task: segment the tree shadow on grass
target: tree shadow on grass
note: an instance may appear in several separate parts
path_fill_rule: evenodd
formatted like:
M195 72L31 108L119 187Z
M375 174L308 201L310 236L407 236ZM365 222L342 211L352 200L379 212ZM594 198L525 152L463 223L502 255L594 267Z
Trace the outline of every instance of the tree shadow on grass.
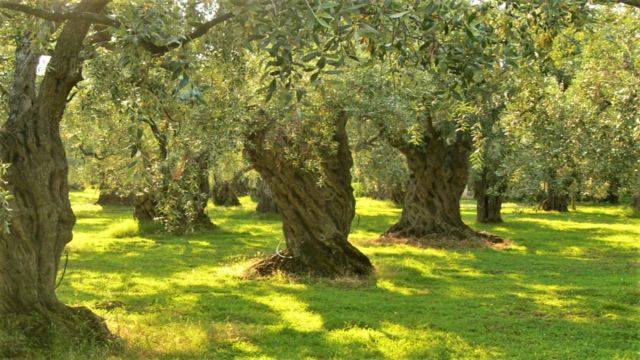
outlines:
M171 334L157 335L155 340L144 339L146 329L120 325L135 351L156 351L145 354L151 357L182 358L256 356L279 358L298 358L307 356L323 358L405 358L476 357L521 358L530 351L540 357L574 357L581 353L592 358L606 358L618 354L631 354L631 344L638 339L633 329L638 325L630 305L620 304L618 299L611 300L609 291L591 283L594 277L603 275L597 270L605 259L587 261L551 255L536 255L525 253L506 254L490 250L460 252L453 256L406 247L402 249L374 248L369 250L379 270L374 281L350 288L331 281L301 279L292 283L280 279L249 281L235 278L211 279L211 285L178 285L170 277L161 279L170 285L145 294L136 294L125 288L113 292L116 299L128 305L124 316L147 316L145 323L148 328L191 331L204 336L201 343L183 346L165 339ZM558 273L586 275L584 279L563 279ZM411 346L404 344L409 338L413 342Z
M504 251L485 250L449 251L413 248L408 246L365 246L361 249L369 255L378 269L372 281L354 284L310 279L291 281L285 279L243 280L225 270L237 266L257 252L272 252L281 236L279 220L248 218L245 210L239 209L223 221L220 230L182 237L152 236L147 238L115 240L100 251L83 250L73 255L68 279L61 288L61 297L68 303L82 302L93 307L108 301L121 301L126 307L100 311L131 345L132 356L143 358L229 358L242 357L301 358L305 357L336 358L593 358L633 357L633 347L637 342L638 312L634 309L639 295L632 279L637 276L632 250L602 241L603 237L626 235L625 231L594 226L592 230L558 228L539 221L526 221L538 215L527 215L501 225L482 227L515 239L520 248ZM397 218L387 215L366 215L354 229L381 232Z

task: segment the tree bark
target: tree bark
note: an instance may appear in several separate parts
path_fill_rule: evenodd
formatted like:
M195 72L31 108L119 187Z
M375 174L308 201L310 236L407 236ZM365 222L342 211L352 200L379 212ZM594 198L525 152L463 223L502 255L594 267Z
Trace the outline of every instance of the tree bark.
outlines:
M134 200L134 208L133 217L139 222L151 222L155 220L158 216L156 209L157 205L157 201L154 193L149 191L143 191L136 194Z
M499 238L493 235L477 232L468 227L462 220L460 210L460 200L467 184L468 172L468 159L470 147L464 139L460 139L452 144L448 144L437 132L432 131L430 136L425 138L421 145L393 142L392 145L400 150L406 158L410 176L407 187L403 210L400 220L383 234L383 237L396 237L413 239L419 242L427 242L431 240L452 240L481 239L493 242L502 242Z
M609 187L607 190L607 195L605 199L602 200L605 202L611 204L619 204L619 196L620 184L619 186L620 181L616 178L612 178L609 183Z
M207 228L212 228L215 226L206 212L210 192L211 194L211 189L209 181L209 160L206 152L202 152L193 158L191 166L186 167L188 171L193 173L187 176L192 176L197 184L197 192L192 199L195 216L193 220L196 227Z
M499 223L503 222L501 215L502 197L500 194L505 190L505 186L502 183L498 184L498 180L494 174L488 174L486 173L491 170L485 170L478 176L481 177L474 182L474 197L477 202L477 213L476 218L479 223Z
M120 206L135 206L135 194L130 192L126 195L122 194L116 190L110 189L103 185L101 185L99 191L99 197L95 204L105 206L113 206L111 205Z
M257 184L255 189L252 191L252 195L253 199L257 202L256 208L256 212L263 213L271 213L275 214L279 213L278 207L273 198L272 192L267 184L264 180L260 179Z
M570 199L568 195L565 192L550 184L547 184L547 189L545 194L545 198L542 202L541 207L544 211L548 211L569 212L568 208Z
M640 212L640 194L637 194L633 197L632 204L633 209L639 212Z
M238 198L233 190L233 185L230 181L226 181L222 180L219 176L216 176L214 180L215 180L212 193L212 200L215 205L229 207L240 206L240 202Z
M351 183L351 169L353 162L345 127L347 119L345 114L341 114L335 121L335 133L333 137L337 150L328 148L320 150L321 166L320 173L308 172L284 156L283 144L288 141L269 138L269 148L265 140L267 128L248 135L248 144L245 149L247 156L273 193L273 197L283 217L283 228L287 249L255 264L251 270L260 275L267 275L279 271L294 273L309 273L316 276L331 277L354 275L366 275L372 272L373 268L368 258L347 241L351 225L355 212L355 200Z
M14 198L10 203L13 212L9 234L0 234L0 318L18 315L26 315L47 328L54 324L60 325L72 335L87 336L80 328L90 327L95 338L105 340L111 337L103 321L86 309L75 309L67 307L58 300L55 291L55 283L61 255L66 244L71 241L75 217L71 209L67 176L68 168L65 152L60 135L59 127L70 91L81 79L81 49L90 24L82 20L69 20L60 34L44 77L36 92L36 69L40 55L32 44L28 34L21 39L16 51L16 66L10 102L9 118L0 132L0 159L11 165L7 175L8 189ZM100 12L108 1L86 0L77 6L79 11Z
M554 194L547 194L547 197L543 201L541 206L544 211L549 211L568 212L569 198L566 196Z

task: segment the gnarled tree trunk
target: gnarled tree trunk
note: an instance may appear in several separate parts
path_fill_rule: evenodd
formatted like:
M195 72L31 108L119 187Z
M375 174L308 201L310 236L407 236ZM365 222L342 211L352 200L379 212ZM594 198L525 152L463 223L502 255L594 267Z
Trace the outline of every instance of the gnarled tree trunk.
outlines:
M158 216L156 209L157 205L157 201L153 192L147 191L142 191L136 194L135 193L134 204L134 209L133 216L137 221L142 222L151 222L155 220Z
M569 198L566 196L554 194L548 194L546 198L542 202L541 206L544 211L549 211L568 212Z
M238 198L233 189L233 185L230 181L226 181L222 180L220 176L216 176L214 180L214 184L212 194L212 200L216 206L222 206L229 207L236 206L240 206L240 202Z
M479 179L474 182L474 197L477 202L477 213L476 218L479 223L499 223L503 222L501 215L502 197L500 194L506 189L502 182L498 183L499 181L495 174L486 174L490 170L485 170L479 175Z
M640 194L637 194L633 197L632 202L632 206L636 211L640 212Z
M602 200L605 202L611 204L619 204L620 199L619 198L620 182L617 178L613 177L609 182L609 186L607 190L607 195L605 199Z
M99 196L96 202L97 205L106 206L114 205L121 206L131 206L135 205L135 193L122 194L116 190L110 189L103 185L101 185L99 191Z
M544 199L541 204L541 208L545 211L549 211L568 212L568 208L570 199L568 194L555 186L548 184Z
M271 213L275 214L279 213L277 205L274 200L272 192L267 184L264 180L260 179L257 184L255 189L252 192L252 197L257 203L256 208L256 212L263 213Z
M245 150L248 157L271 190L275 201L283 217L283 227L287 249L253 265L252 270L261 275L266 275L278 271L297 273L310 273L317 276L332 277L348 275L366 275L372 271L372 266L368 258L347 241L351 225L355 212L355 200L351 183L351 168L353 164L346 131L346 115L342 114L336 119L334 140L338 149L324 149L321 155L321 174L305 171L297 164L286 158L281 146L270 138L271 146L267 147L265 139L267 130L259 131L248 136L248 144Z
M384 233L382 237L397 237L428 241L441 239L450 240L476 239L480 238L495 242L501 240L493 235L479 233L468 227L462 220L460 210L460 200L467 183L469 146L463 139L448 145L443 138L434 131L432 136L425 138L423 144L419 145L400 143L391 144L400 150L406 158L410 176L407 187L404 205L400 221L394 225Z
M254 168L251 166L246 166L235 173L230 180L224 180L220 174L215 174L215 179L214 188L212 194L212 199L215 205L222 206L240 206L241 204L237 196L248 194L248 187L246 179L243 176Z
M68 169L65 151L60 137L59 126L70 91L81 79L81 64L80 52L90 24L82 20L69 20L60 34L44 78L36 92L36 69L40 55L32 44L28 34L23 37L16 50L16 70L11 93L9 118L0 132L0 157L2 161L11 164L7 175L8 189L15 199L9 204L13 210L9 234L0 233L0 318L25 315L45 329L56 323L56 331L67 331L69 335L89 336L81 330L90 328L93 336L103 340L109 338L109 332L101 320L86 309L69 308L59 301L55 292L55 283L61 255L66 244L71 241L75 218L70 205L67 175ZM79 11L100 12L108 1L85 0L78 7ZM49 335L40 335L38 340L46 342Z
M186 171L191 173L185 175L194 179L197 184L197 193L193 194L193 208L196 215L193 220L196 227L213 228L214 226L206 211L209 195L211 191L209 180L209 164L208 155L205 151L196 156L191 160L191 164L188 164Z
M468 174L467 156L468 150L455 145L447 145L441 138L436 138L426 141L425 145L410 145L404 146L400 149L406 158L410 174L404 206L400 221L389 229L385 234L404 237L421 238L432 236L448 236L463 237L465 232L470 229L462 222L460 211L460 199L465 188Z

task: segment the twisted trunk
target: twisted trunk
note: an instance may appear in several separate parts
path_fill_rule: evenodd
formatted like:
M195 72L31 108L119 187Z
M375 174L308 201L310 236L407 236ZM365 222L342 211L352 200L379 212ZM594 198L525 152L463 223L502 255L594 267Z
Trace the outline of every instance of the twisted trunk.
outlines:
M209 180L209 161L206 152L202 152L195 157L191 165L186 170L193 173L186 175L194 178L197 185L197 193L193 195L192 201L194 208L195 216L193 220L196 227L213 228L214 226L206 211L209 195L211 191Z
M222 206L229 207L236 206L240 206L240 202L238 198L233 189L233 185L230 181L226 181L222 180L220 176L216 176L214 180L215 180L212 193L212 200L216 206Z
M267 184L264 180L260 179L257 184L256 189L252 192L252 196L257 203L256 208L256 212L263 213L271 213L275 214L279 213L278 207L273 198L272 192Z
M267 148L265 140L266 130L257 132L248 136L249 144L245 151L254 166L271 190L275 201L283 217L283 228L287 249L255 264L251 269L262 276L278 271L297 273L310 273L317 276L332 277L348 275L366 275L372 271L372 266L368 258L347 241L355 211L355 200L352 187L350 170L353 164L346 131L346 117L343 113L336 121L334 139L338 149L324 149L321 154L321 170L322 175L306 171L285 157L280 144Z
M458 145L447 145L439 136L426 141L424 145L414 145L402 146L400 149L406 158L410 174L403 210L400 221L389 229L385 234L402 237L423 238L434 236L446 236L463 237L470 229L463 223L460 213L460 200L466 185L468 173L467 158L469 153L465 147Z
M545 198L541 204L541 208L545 211L549 211L568 212L568 208L570 199L567 193L561 189L559 189L557 185L547 184L547 189L545 194Z
M135 194L130 192L126 195L123 194L114 189L110 189L104 185L101 185L98 199L96 202L97 205L106 206L114 205L123 206L133 206L135 203Z
M396 237L414 239L421 242L433 240L454 240L479 239L494 242L502 242L499 238L493 235L477 232L468 227L462 220L460 210L460 200L466 186L468 175L468 157L470 148L464 139L460 139L452 144L448 144L440 135L433 130L430 137L424 139L421 145L402 143L391 144L400 150L406 158L410 176L407 187L404 205L400 220L383 234L383 237Z
M544 211L549 211L568 212L569 199L567 196L554 194L548 194L546 198L543 201L541 206Z
M13 212L9 234L0 234L0 318L4 319L15 316L28 315L31 323L38 323L39 332L59 325L73 335L84 334L82 329L91 328L92 336L107 340L109 333L102 321L86 309L72 309L61 303L55 294L55 283L61 255L66 244L71 241L75 218L70 205L67 176L68 168L65 151L60 137L59 126L70 91L81 79L81 65L80 52L90 24L81 20L70 20L65 25L58 39L46 73L37 92L35 83L37 66L40 54L36 52L27 33L21 40L16 49L16 67L10 102L9 118L0 132L0 157L2 161L11 164L7 175L8 189L14 198L10 203ZM100 12L108 1L86 0L79 5L79 11ZM40 341L47 341L49 334L41 335Z
M632 206L636 211L640 212L640 194L636 194L633 198L632 202Z
M474 182L474 197L477 202L477 214L476 218L479 223L499 223L503 222L501 215L502 198L501 193L503 193L505 189L504 182L501 182L494 173L487 173L491 170L485 170L480 174L478 179Z
M134 209L133 216L137 221L142 223L147 222L151 222L155 220L158 216L156 209L158 203L155 196L155 193L146 190L136 194L134 200Z

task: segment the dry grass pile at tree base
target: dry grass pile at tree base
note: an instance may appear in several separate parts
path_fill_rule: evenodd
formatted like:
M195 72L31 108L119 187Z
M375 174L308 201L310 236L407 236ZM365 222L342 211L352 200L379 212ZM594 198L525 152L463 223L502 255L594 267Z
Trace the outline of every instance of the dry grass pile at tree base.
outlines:
M464 237L440 235L421 237L422 238L400 236L392 233L385 233L377 239L370 242L371 244L380 245L409 245L421 248L448 249L452 250L457 249L477 249L490 248L498 250L502 250L510 248L513 243L508 239L504 239L494 234L483 231L474 232L470 236Z
M60 335L53 349L43 354L32 348L29 358L72 359L364 359L637 359L639 318L638 302L640 218L628 217L625 208L613 206L578 206L578 211L560 214L517 210L514 204L507 204L503 225L476 225L474 203L463 201L463 220L475 230L486 231L511 240L511 246L498 251L491 247L447 249L400 244L376 244L378 236L397 221L401 210L386 202L359 198L350 241L371 259L376 271L367 278L342 277L330 280L304 276L275 276L259 279L243 279L243 273L252 262L274 253L282 239L280 216L257 214L250 199L241 197L241 208L209 207L208 212L219 228L186 236L156 235L142 232L131 218L132 208L96 206L97 192L72 193L73 207L79 219L70 248L67 274L58 291L61 301L72 306L86 306L104 318L112 332L122 339L115 345L80 344Z

